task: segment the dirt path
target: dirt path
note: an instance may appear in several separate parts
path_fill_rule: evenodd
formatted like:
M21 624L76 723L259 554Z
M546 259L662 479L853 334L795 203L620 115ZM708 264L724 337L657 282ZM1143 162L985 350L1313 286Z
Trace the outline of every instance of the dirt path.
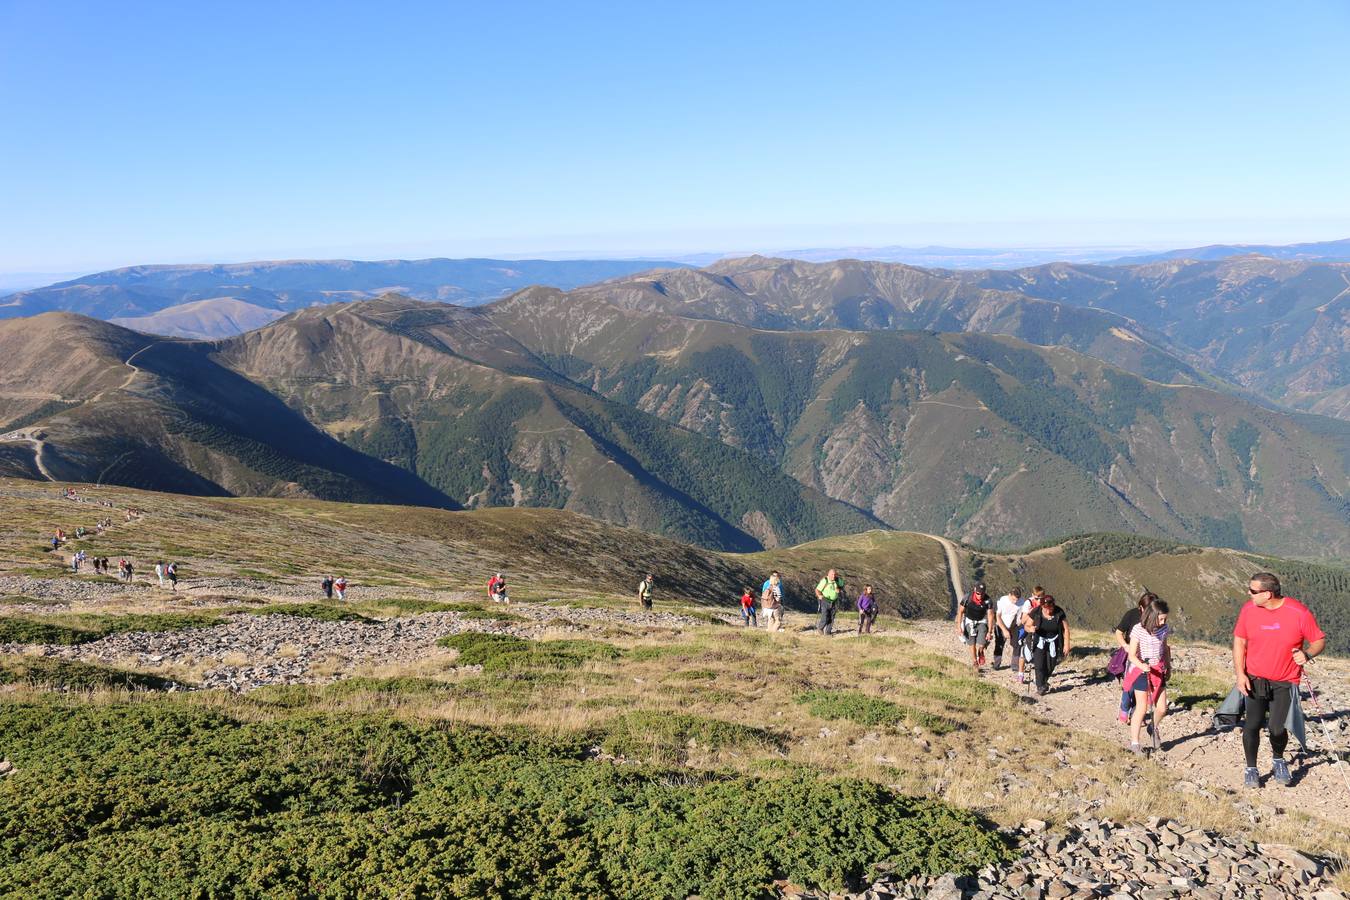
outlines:
M37 436L40 432L35 429L21 429L0 435L0 441L9 442L27 442L33 447L35 466L40 474L49 481L55 482L56 480L45 466L43 459L43 452L45 448L45 443L43 439Z
M952 603L949 609L949 615L954 618L957 606L962 602L965 595L962 586L956 545L947 538L932 534L913 532L911 533L920 534L937 542L942 546L946 559L952 595Z
M1162 724L1162 751L1153 761L1141 761L1140 765L1162 764L1182 776L1181 789L1217 795L1230 794L1235 804L1250 816L1268 819L1288 808L1299 808L1350 829L1350 793L1341 770L1350 768L1350 763L1333 764L1321 751L1327 743L1313 705L1304 698L1307 734L1312 751L1300 752L1291 740L1289 756L1296 781L1286 789L1269 781L1270 751L1264 739L1258 763L1265 785L1259 792L1241 788L1242 756L1240 731L1212 732L1210 710L1181 710L1170 712ZM1094 734L1126 749L1129 741L1128 728L1117 720L1120 695L1115 679L1098 675L1108 661L1105 649L1077 647L1072 658L1063 663L1052 677L1050 693L1037 700L1030 685L1019 685L1011 672L986 669L981 677L1021 694L1025 703L1034 705L1034 715L1061 726ZM1343 753L1350 744L1347 718L1350 714L1350 669L1343 660L1328 660L1314 664L1320 703L1327 716L1333 747ZM949 622L915 622L911 634L919 642L965 663L969 659L956 640ZM1174 662L1177 672L1206 671L1227 666L1226 653L1215 648L1175 647Z

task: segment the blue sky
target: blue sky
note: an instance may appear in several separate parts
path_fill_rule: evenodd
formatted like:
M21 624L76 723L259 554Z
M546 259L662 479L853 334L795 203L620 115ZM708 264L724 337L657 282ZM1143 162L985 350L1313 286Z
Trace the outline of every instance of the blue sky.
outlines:
M871 244L1180 246L1231 240L1282 242L1350 237L1350 3L1249 3L425 4L128 4L0 1L0 271L72 271L127 264L309 256L450 256L592 251L612 255Z

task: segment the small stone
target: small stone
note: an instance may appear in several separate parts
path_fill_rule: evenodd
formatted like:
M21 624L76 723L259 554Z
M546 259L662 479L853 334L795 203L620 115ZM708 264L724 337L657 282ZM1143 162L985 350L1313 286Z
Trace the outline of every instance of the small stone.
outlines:
M1023 828L1027 831L1033 833L1040 833L1045 831L1047 827L1047 822L1036 819L1029 819L1023 822Z

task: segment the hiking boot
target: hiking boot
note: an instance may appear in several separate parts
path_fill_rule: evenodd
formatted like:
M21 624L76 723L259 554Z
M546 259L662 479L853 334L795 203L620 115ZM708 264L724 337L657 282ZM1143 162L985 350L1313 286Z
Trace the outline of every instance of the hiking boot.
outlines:
M1249 788L1259 788L1261 787L1258 769L1254 767L1244 767L1244 787Z
M1283 786L1289 786L1293 780L1287 762L1282 758L1275 758L1273 762L1272 777L1275 782Z
M1039 696L1044 696L1047 692L1048 688L1037 686L1036 689L1036 694Z

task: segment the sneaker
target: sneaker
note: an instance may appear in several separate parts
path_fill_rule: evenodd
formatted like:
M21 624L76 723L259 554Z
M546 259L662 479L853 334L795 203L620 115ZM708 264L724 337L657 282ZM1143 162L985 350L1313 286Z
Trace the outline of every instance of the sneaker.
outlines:
M1037 696L1044 696L1047 692L1047 688L1039 687L1039 685L1036 689Z
M986 656L985 652L982 648L978 653L977 662L977 666L984 666L986 663Z
M1136 743L1130 743L1129 748L1130 752L1137 755L1143 755L1143 750L1140 744Z
M1291 784L1292 778L1287 762L1282 758L1275 758L1273 761L1272 777L1275 782L1283 786L1287 786Z
M1244 767L1244 787L1249 788L1261 788L1258 770L1254 767Z

